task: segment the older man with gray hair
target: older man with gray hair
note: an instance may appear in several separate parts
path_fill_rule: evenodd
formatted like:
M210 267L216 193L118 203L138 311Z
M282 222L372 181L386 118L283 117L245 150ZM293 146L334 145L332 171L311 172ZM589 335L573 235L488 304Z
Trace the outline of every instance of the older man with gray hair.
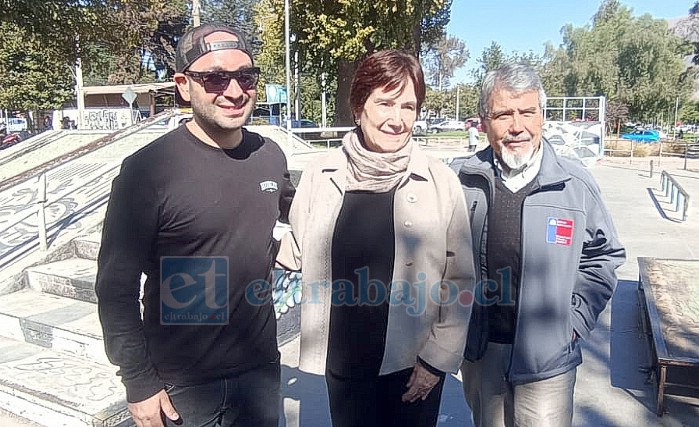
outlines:
M476 426L565 427L572 425L576 367L582 362L581 341L588 338L600 314L611 297L617 281L615 271L625 260L625 250L618 240L616 231L594 179L579 163L557 156L550 144L542 137L546 97L540 77L531 66L509 63L489 73L485 77L479 102L479 113L490 147L453 166L458 172L470 214L475 258L481 278L473 309L462 371L464 390Z

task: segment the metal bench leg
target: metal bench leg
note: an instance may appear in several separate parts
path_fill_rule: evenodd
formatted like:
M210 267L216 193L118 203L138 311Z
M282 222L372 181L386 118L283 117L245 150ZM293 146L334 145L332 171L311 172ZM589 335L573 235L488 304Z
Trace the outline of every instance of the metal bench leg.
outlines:
M667 367L664 365L659 365L658 391L657 394L657 416L662 416L664 412L664 392L666 381L666 377L667 373L666 371Z

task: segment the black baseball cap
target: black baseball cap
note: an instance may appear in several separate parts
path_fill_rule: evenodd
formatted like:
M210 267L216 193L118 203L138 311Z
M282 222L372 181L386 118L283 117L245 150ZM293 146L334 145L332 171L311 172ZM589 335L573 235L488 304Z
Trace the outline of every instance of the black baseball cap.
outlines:
M243 51L253 60L253 56L246 42L241 33L227 26L219 24L203 24L197 27L193 27L186 31L179 41L177 46L175 62L175 71L181 73L185 71L199 58L208 52L226 49L235 49ZM237 38L237 42L232 40L211 42L205 42L205 37L216 32L225 32L233 35Z

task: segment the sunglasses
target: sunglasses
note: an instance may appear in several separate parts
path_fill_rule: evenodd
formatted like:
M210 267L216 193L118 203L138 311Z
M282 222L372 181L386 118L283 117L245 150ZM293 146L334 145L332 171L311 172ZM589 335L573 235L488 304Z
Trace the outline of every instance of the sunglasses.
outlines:
M234 71L221 71L201 72L185 71L184 74L194 79L202 82L205 92L221 94L227 89L232 79L236 80L241 89L245 91L256 89L259 80L260 72L260 67L252 67Z

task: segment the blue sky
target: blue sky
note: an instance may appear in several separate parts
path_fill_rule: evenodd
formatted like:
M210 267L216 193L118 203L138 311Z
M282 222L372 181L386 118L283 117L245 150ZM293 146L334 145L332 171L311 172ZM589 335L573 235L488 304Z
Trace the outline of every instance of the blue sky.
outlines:
M460 38L465 44L471 55L465 66L456 72L451 84L471 81L470 70L478 67L475 58L480 57L483 50L490 46L492 41L496 41L506 54L532 51L538 54L543 53L545 42L550 41L556 47L562 43L560 29L569 23L576 27L582 27L591 23L592 17L599 8L602 0L453 0L451 11L451 19L447 29L448 34ZM633 10L634 17L648 13L658 19L672 19L688 15L688 10L694 5L694 0L622 0L621 3Z

